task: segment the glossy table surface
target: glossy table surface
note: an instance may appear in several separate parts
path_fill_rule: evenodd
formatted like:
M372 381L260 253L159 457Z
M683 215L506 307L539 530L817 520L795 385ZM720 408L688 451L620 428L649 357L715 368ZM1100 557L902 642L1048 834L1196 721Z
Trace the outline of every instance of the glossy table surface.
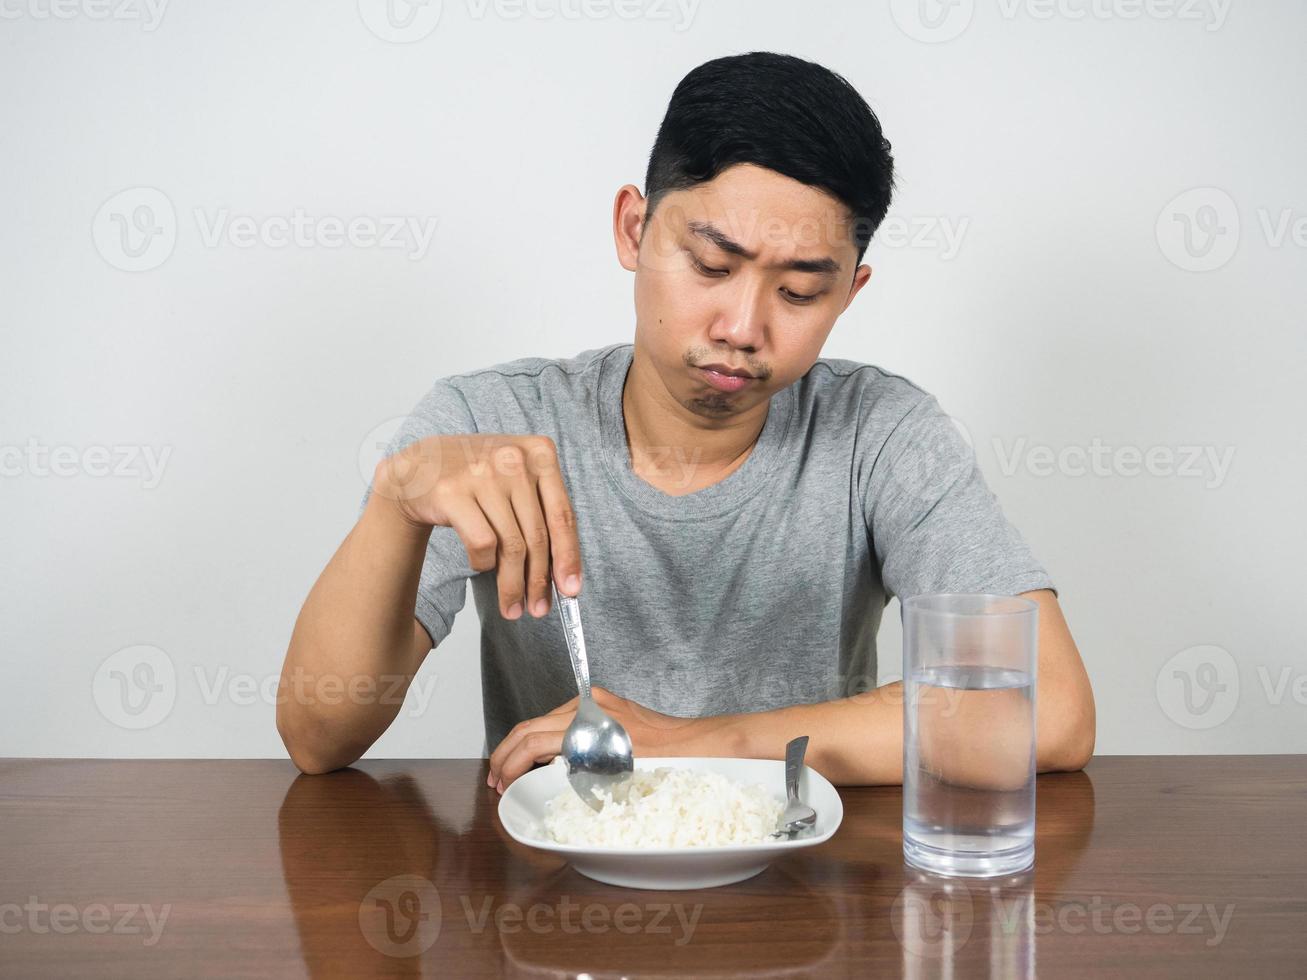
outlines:
M704 977L711 976L1118 976L1307 977L1307 758L1291 756L1097 757L1084 772L1038 777L1036 864L1032 871L1000 881L928 877L902 864L899 787L842 787L845 821L833 840L782 859L754 879L722 888L689 892L629 891L593 882L550 855L521 846L503 833L483 760L372 761L328 776L300 777L287 761L0 760L0 975L22 977L344 976Z

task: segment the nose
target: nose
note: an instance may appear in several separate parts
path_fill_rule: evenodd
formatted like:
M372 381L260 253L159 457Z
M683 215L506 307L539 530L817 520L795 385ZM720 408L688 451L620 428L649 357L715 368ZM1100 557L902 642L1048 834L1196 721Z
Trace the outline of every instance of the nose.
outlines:
M709 338L746 352L756 352L763 344L766 330L765 287L760 283L750 283L742 275L738 281L738 289L723 293L727 302L715 317Z

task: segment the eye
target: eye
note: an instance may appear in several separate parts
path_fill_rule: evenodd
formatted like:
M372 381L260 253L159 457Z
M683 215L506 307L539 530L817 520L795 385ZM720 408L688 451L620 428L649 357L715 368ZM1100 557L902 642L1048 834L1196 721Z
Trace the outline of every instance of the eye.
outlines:
M690 259L694 268L702 274L714 277L718 277L728 273L729 269L718 269L704 265L697 257L691 254Z
M785 294L790 301L797 305L802 305L810 303L814 301L820 297L821 293L807 295L797 294L787 289L783 288L781 293Z

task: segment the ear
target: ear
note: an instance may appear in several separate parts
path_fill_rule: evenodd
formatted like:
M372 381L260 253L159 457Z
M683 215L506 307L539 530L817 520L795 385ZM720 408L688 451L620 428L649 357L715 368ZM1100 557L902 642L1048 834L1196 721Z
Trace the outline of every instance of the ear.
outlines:
M644 230L644 218L648 202L634 185L626 184L618 191L615 199L613 213L613 234L619 262L626 270L634 272L637 268L640 240Z
M852 302L854 298L870 278L873 270L869 265L862 264L855 270L855 274L850 289L848 296L842 309L841 314L845 311Z

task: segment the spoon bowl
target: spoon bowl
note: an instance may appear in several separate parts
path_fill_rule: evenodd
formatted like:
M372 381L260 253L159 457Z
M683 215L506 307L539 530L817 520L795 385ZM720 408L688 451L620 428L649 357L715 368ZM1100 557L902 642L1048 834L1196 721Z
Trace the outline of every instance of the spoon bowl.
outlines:
M578 599L560 594L554 584L553 595L563 626L579 695L576 716L565 732L561 754L566 764L569 783L585 803L598 812L605 804L596 791L606 792L614 799L622 799L634 765L631 741L623 726L601 709L593 699Z
M629 738L623 727L600 708L592 697L583 697L578 704L577 715L565 733L562 754L567 765L569 782L585 802L597 811L603 808L603 800L595 791L607 792L612 798L623 799L628 777L633 769L633 754Z

